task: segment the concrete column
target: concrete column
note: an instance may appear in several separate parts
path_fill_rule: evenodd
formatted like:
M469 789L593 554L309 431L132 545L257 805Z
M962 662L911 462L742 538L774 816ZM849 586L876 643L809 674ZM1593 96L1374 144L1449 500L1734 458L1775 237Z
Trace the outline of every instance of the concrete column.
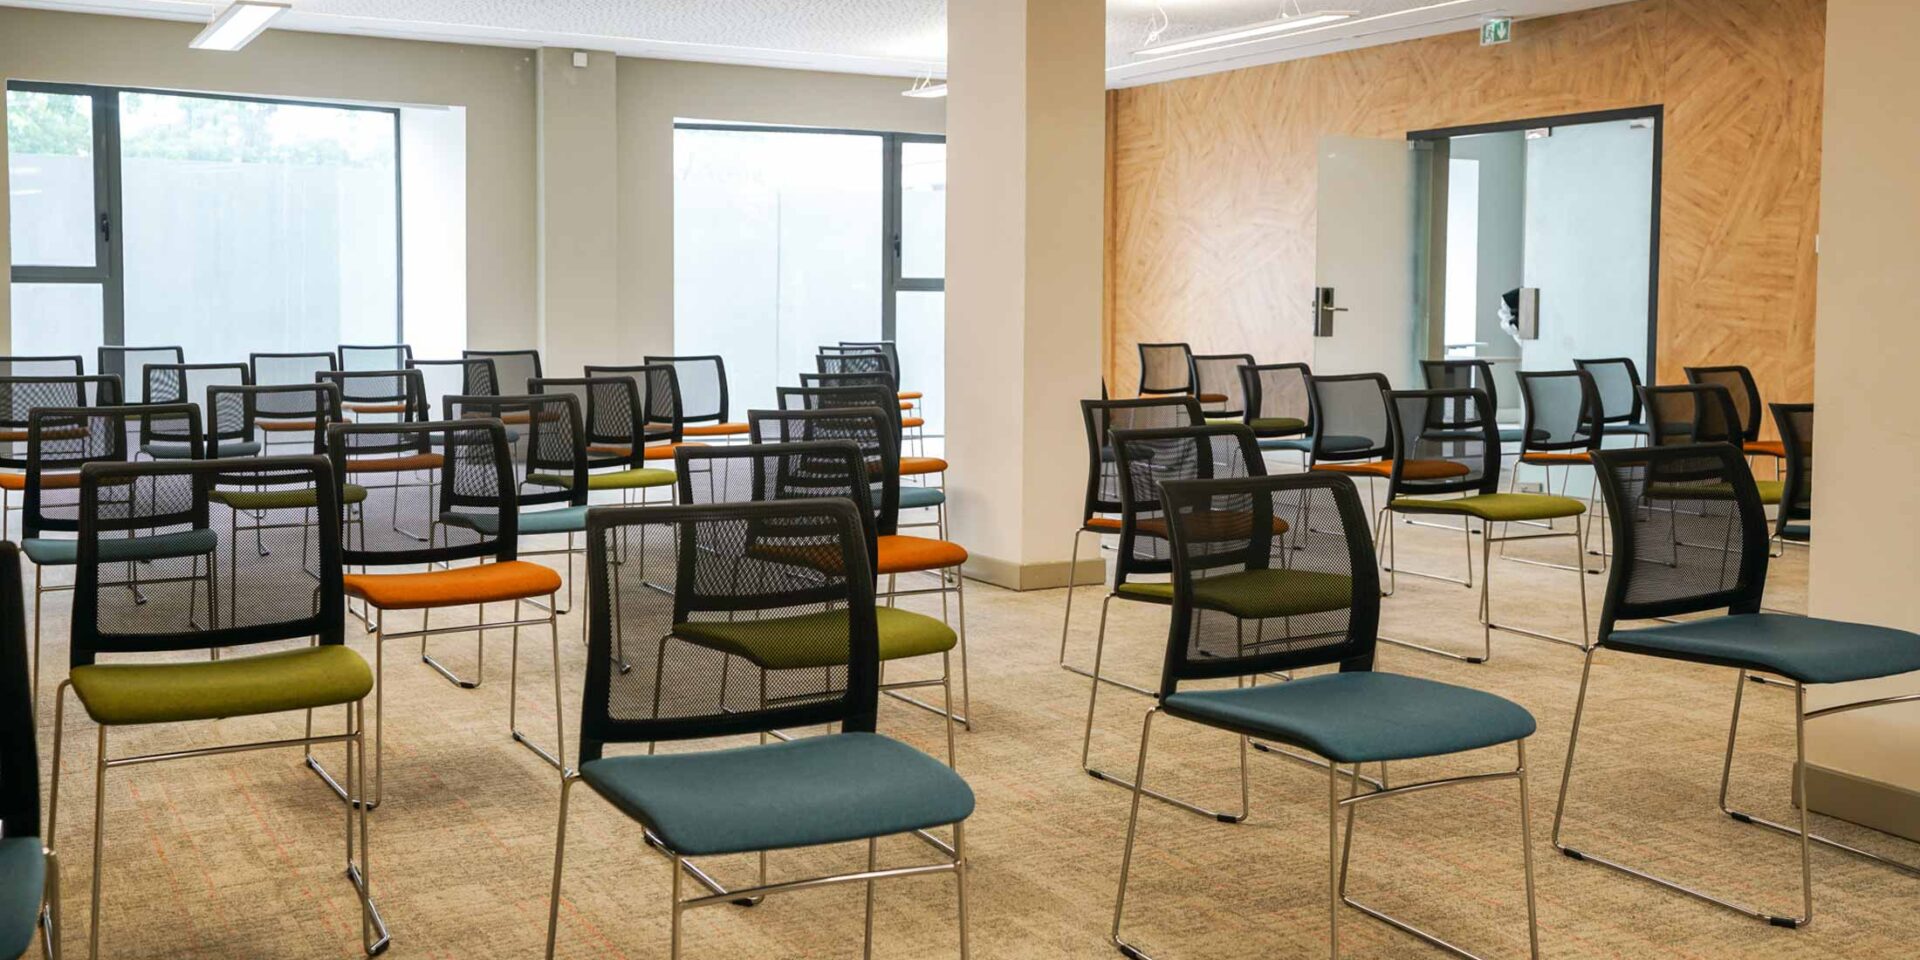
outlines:
M609 345L618 342L618 271L619 237L615 200L618 196L616 59L611 53L542 48L537 55L538 257L538 301L537 346L543 351L545 371L552 376L577 376L587 362L610 362ZM584 66L576 66L576 57L584 57Z
M946 372L951 536L972 554L968 575L1017 590L1065 585L1071 533L1080 526L1087 463L1078 400L1099 395L1104 221L1104 0L969 0L949 6L948 191Z

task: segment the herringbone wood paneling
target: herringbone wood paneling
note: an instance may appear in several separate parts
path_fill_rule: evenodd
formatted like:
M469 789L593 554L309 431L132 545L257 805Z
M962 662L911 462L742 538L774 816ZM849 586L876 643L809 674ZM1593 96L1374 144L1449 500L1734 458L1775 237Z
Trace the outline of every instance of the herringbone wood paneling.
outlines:
M1509 45L1483 49L1469 32L1116 91L1114 95L1110 291L1107 328L1111 384L1124 395L1137 384L1136 342L1189 339L1199 352L1251 351L1264 362L1311 359L1306 313L1314 272L1316 144L1323 134L1398 138L1413 130L1655 104L1665 105L1658 374L1661 381L1679 381L1684 365L1737 362L1752 366L1766 400L1811 400L1817 214L1825 0L1644 0L1521 23Z

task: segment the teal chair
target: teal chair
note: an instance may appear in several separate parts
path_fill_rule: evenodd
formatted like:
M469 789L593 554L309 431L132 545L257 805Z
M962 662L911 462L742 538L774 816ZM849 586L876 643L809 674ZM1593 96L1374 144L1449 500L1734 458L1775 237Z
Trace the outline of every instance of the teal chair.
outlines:
M28 663L22 573L18 548L12 543L0 542L0 958L16 959L26 955L38 930L44 957L55 960L59 957L60 902L58 861L53 851L45 846L40 835L40 791L37 746L37 718L33 710Z

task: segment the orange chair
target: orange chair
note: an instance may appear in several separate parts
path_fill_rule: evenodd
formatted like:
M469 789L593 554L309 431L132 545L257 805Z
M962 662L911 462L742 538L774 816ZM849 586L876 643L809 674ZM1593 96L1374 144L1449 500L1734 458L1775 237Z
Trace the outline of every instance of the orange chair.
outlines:
M683 437L734 443L746 437L750 429L748 423L729 421L729 390L723 357L718 355L676 356L647 355L643 358L646 365L666 365L673 369L681 395L681 420Z

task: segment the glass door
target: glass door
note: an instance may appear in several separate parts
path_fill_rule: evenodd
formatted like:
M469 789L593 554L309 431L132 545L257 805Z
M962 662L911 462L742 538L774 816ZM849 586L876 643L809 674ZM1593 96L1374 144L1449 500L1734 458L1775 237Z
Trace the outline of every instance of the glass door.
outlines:
M896 135L889 138L889 188L892 240L888 268L889 288L883 320L883 338L894 340L900 355L901 390L921 393L914 414L924 419L923 433L928 438L944 435L944 320L946 143L943 138Z
M15 356L79 355L91 370L98 346L117 341L121 319L120 265L111 214L118 152L114 141L117 94L83 87L14 82L6 90L11 259L11 342L5 352Z

